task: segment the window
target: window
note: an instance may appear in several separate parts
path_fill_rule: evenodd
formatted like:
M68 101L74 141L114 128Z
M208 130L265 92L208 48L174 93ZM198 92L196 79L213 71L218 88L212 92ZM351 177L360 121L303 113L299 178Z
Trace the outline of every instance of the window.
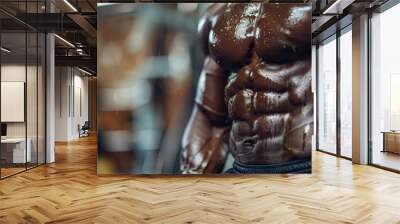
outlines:
M400 132L395 132L400 130L400 102L399 98L400 94L400 67L398 57L398 52L400 52L400 31L396 28L400 19L400 4L399 4L379 14L375 14L371 19L371 70L371 93L370 102L371 138L372 144L371 155L371 161L373 164L397 170L400 170Z
M352 158L352 34L351 25L349 27L343 30L340 39L340 104L340 154L345 157Z
M318 121L318 149L324 151L332 153L336 153L337 144L336 137L337 128L336 127L336 80L337 75L336 68L336 36L333 36L324 43L319 46L318 51L318 91L318 113L317 117Z

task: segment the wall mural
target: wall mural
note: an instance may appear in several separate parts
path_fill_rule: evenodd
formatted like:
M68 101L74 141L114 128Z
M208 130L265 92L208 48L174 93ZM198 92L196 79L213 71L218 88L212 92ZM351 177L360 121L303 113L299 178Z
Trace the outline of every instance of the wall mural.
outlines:
M98 89L98 174L262 174L285 173L311 173L311 140L313 133L313 95L311 87L311 4L267 3L189 3L167 4L145 3L100 4L98 12Z

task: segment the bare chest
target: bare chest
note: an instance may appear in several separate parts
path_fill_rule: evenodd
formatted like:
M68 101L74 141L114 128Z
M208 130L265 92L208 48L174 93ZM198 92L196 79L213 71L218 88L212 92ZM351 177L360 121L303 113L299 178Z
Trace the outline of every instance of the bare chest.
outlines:
M275 4L250 3L246 4L229 4L211 19L211 29L208 38L208 46L210 54L215 60L219 64L226 70L234 71L250 63L252 55L256 54L264 61L270 63L287 63L296 60L309 54L310 50L311 35L310 8L308 5L300 6L294 6L290 4Z

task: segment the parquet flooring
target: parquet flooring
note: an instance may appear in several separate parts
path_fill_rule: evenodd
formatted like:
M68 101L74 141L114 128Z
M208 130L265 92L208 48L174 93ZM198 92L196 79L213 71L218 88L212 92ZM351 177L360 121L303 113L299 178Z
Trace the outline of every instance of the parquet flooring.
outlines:
M1 173L2 177L6 177L17 173L21 172L25 170L25 167L21 168L1 168Z
M92 137L67 144L58 144L56 150L57 163L40 167L4 180L0 181L0 223L211 223L386 223L400 223L400 175L368 166L352 165L351 162L318 152L313 153L313 175L280 175L228 177L134 177L125 176L101 177L96 176L96 139Z

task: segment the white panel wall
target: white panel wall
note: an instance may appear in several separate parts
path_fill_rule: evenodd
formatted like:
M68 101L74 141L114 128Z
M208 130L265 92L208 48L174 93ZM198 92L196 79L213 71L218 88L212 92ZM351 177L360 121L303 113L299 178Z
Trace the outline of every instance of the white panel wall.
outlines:
M80 71L75 68L67 67L56 67L56 79L55 108L56 132L55 141L68 141L76 139L79 137L78 129L78 125L83 125L85 121L88 121L88 78L84 76ZM79 106L82 108L80 113Z
M69 68L65 67L56 67L55 70L55 141L66 141L69 139L68 135L69 123L68 125L69 113L68 109L69 107L69 82L70 84Z

